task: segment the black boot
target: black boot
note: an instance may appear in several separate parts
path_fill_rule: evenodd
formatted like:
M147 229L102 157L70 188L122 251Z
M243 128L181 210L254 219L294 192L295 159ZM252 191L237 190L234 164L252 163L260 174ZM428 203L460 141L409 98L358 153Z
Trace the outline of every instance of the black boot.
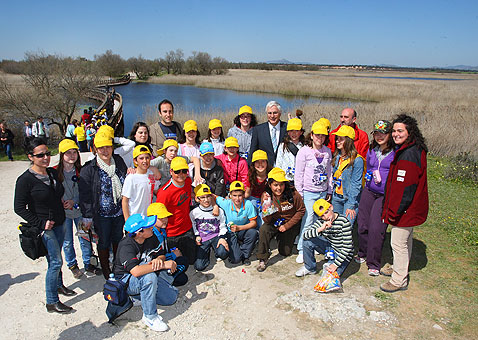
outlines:
M104 276L106 280L108 279L111 272L109 262L109 250L107 249L105 250L98 250L98 254L102 270Z

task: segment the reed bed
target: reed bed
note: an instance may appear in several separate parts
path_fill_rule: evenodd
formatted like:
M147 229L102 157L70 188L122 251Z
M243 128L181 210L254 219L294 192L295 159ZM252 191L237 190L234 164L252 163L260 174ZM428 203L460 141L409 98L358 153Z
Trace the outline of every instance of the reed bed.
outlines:
M231 70L227 75L217 76L172 76L154 77L149 82L190 85L211 88L218 88L286 95L311 96L358 101L354 108L358 114L357 124L365 131L371 131L373 124L379 119L391 119L399 113L408 113L416 118L425 137L431 153L440 156L455 156L461 153L468 153L478 159L478 135L475 130L478 126L478 75L461 74L349 71L334 70L330 71L300 72L248 70ZM339 122L338 117L344 106L331 104L323 105L319 104L300 106L304 113L304 125L308 130L314 121L322 117L328 118L334 128ZM217 118L222 120L226 134L236 112L211 112L206 115L197 115L177 110L176 120L183 122L188 119L194 119L198 122L202 137L206 133L208 119ZM372 77L413 77L465 79L457 81L443 80L387 79ZM157 114L152 108L149 114L152 121L157 120ZM259 121L265 121L266 116L261 112L256 114Z

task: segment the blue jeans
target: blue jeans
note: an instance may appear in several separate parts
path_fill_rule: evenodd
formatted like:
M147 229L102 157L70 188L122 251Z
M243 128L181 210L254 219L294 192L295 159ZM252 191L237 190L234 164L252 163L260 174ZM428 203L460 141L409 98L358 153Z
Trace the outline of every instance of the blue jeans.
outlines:
M123 236L123 227L125 222L123 215L115 217L105 217L99 216L95 221L95 230L98 235L98 244L97 246L98 250L109 250L112 243L113 244L118 244Z
M132 295L141 300L143 314L150 319L157 315L157 304L165 306L174 304L176 302L178 295L178 290L162 278L157 275L157 273L153 272L137 277L131 276L127 291L128 295ZM126 275L122 279L125 283L129 275Z
M58 302L59 300L57 289L63 286L61 268L63 263L62 259L61 250L65 233L64 224L55 227L51 230L45 230L42 237L43 242L48 252L46 256L48 264L48 267L45 279L46 296L47 304L53 304Z
M306 212L301 222L301 227L299 235L299 240L297 246L297 250L302 254L303 244L303 235L304 229L307 229L309 227L316 221L317 217L313 209L313 204L319 199L326 199L327 191L321 192L310 192L304 190L303 199L306 210Z
M253 203L254 206L257 214L257 220L256 218L257 224L256 230L257 229L258 231L260 227L263 223L261 210L256 206L261 203L261 199L256 197L251 196L247 199L250 200L252 204Z
M238 232L228 232L227 234L229 249L229 259L231 263L237 263L244 259L248 259L251 255L253 249L258 238L258 231L254 228L250 228L252 229L242 230Z
M197 253L196 260L194 265L196 270L201 271L205 269L209 265L210 261L210 249L213 248L216 258L220 258L224 260L228 257L228 252L223 245L217 246L219 240L219 236L217 236L207 241L203 241L201 245L197 247Z
M344 206L347 201L342 195L339 195L334 192L332 197L331 204L332 204L334 208L334 212L336 212L340 214L341 215L345 216L345 210ZM353 228L355 220L357 216L358 210L358 206L355 210L355 217L353 218L349 217L351 216L346 216L349 221L351 224L352 228Z
M304 240L303 245L303 250L304 264L306 269L310 271L316 271L316 261L314 252L315 250L321 254L325 254L326 250L332 248L330 242L324 236L319 236L311 239ZM337 273L340 277L342 275L349 263L349 261L344 261L337 269ZM335 260L329 260L328 263L332 264Z
M73 227L73 220L77 231L81 217L72 219L70 218L66 218L64 223L65 227L65 233L63 245L63 249L67 266L70 268L77 265L76 256L74 247L73 234L74 236ZM91 247L89 242L82 237L78 237L82 253L82 257L83 263L86 269L90 263L91 251Z
M11 143L5 144L2 143L3 148L9 160L13 160L12 151L12 145Z

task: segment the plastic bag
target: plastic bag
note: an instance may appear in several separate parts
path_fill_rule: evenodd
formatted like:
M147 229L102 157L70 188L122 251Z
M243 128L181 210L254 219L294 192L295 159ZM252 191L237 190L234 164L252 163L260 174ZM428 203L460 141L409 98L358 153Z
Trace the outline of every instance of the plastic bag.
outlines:
M332 272L332 273L327 270L327 268L329 264L325 263L323 267L323 270L320 278L316 285L314 286L314 290L319 292L326 293L334 291L339 290L342 288L340 281L340 278L336 271Z
M271 197L267 197L262 204L262 213L263 217L269 216L278 211L278 209L273 205Z

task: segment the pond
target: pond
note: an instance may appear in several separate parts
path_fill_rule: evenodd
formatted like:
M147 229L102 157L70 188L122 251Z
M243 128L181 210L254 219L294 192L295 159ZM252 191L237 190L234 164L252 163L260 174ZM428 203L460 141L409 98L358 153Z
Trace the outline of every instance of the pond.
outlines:
M160 101L164 99L169 99L174 105L176 114L183 112L190 112L199 115L205 115L216 112L238 112L239 108L244 105L248 105L252 107L254 113L258 114L264 112L266 103L272 100L277 100L281 105L284 113L290 112L306 104L314 104L327 105L340 103L345 107L353 104L353 102L336 101L329 99L324 99L316 97L307 97L285 96L274 94L247 92L219 89L202 88L191 86L160 84L138 83L130 83L130 84L116 87L116 91L122 95L125 129L125 134L128 135L131 130L133 124L137 121L146 120L146 117L157 114L157 106Z

